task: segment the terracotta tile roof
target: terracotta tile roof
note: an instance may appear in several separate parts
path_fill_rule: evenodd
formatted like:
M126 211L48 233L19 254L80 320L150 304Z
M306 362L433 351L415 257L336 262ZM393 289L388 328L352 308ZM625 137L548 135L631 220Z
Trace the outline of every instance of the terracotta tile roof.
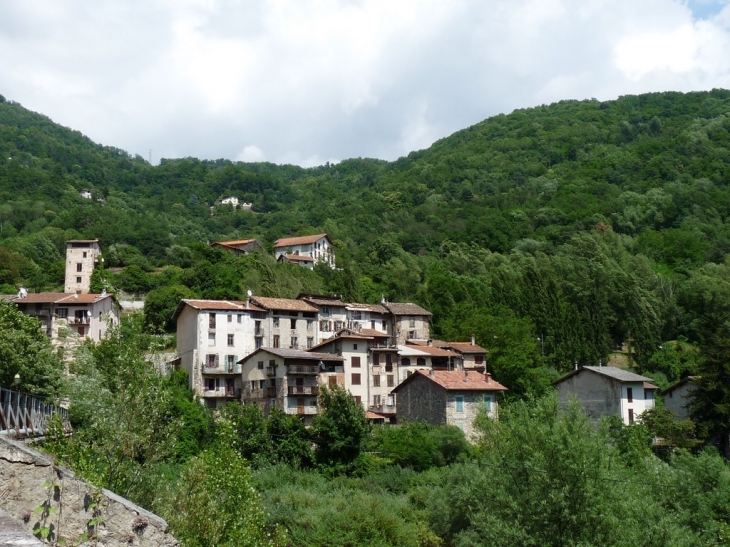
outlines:
M647 390L658 390L659 388L651 383L645 382L643 384L644 389Z
M33 304L48 303L72 305L77 304L93 304L107 298L112 298L112 294L88 294L58 293L49 292L47 293L30 293L24 298L17 298L13 301L18 304Z
M459 357L460 354L456 352L450 351L446 349L430 346L422 346L414 346L414 349L429 355L433 357Z
M383 305L394 315L404 315L427 316L431 316L432 313L417 305L412 303L394 303L388 302Z
M96 238L98 239L92 239L84 240L80 239L76 240L67 240L67 244L70 243L98 243L100 239Z
M384 306L377 304L351 303L346 304L348 310L352 308L352 311L362 310L377 313L383 314L387 314L388 310Z
M212 245L216 243L224 245L244 245L257 241L256 239L245 239L243 240L237 240L227 241L217 242L210 244Z
M469 342L443 342L443 345L439 347L446 347L463 354L478 354L487 353L489 351L477 345L473 345Z
M388 419L388 417L384 415L380 414L370 411L366 411L366 419L372 420L379 419Z
M292 254L284 254L279 257L283 257L287 260L294 262L314 262L313 258L309 256Z
M347 305L338 297L331 297L323 295L303 294L298 295L297 299L306 301L314 305L325 306L344 307Z
M186 305L198 310L227 311L242 311L266 312L266 310L249 303L248 308L245 301L202 300L194 299L182 299L172 317L176 320Z
M301 300L297 300L281 298L276 298L252 296L251 301L265 309L272 310L302 311L307 312L317 312L318 309Z
M379 331L375 329L366 329L364 328L359 331L361 334L366 336L373 337L379 337L381 338L386 337L390 338L391 336L388 334L384 332Z
M322 341L308 350L306 351L311 351L319 348L324 347L335 342L340 339L357 340L362 340L367 341L373 339L370 337L364 336L357 334L342 333L339 330L335 335Z
M283 238L276 240L275 244L275 248L285 247L290 246L310 244L316 242L320 239L324 237L325 238L330 239L327 234L318 234L307 236L297 237Z
M491 374L484 374L474 371L463 371L417 370L402 383L392 390L392 392L398 391L419 375L432 381L448 391L505 391L508 389L491 378Z

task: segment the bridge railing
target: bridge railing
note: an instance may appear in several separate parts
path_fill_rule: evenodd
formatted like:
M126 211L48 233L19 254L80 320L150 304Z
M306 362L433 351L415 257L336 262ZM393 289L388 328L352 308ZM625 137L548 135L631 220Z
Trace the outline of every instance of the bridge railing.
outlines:
M68 418L68 410L49 403L43 399L37 396L0 387L0 435L19 437L28 437L44 435L50 421L54 414L59 414L66 432L70 432L71 428Z

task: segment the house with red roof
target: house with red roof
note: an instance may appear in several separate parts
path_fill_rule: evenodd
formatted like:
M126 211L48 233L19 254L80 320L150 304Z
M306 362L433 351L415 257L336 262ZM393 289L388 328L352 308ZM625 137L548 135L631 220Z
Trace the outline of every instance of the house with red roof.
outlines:
M335 254L331 239L326 233L307 236L283 238L277 240L274 245L274 249L276 260L280 262L289 262L294 263L306 268L313 269L316 264L321 262L326 264L332 268L335 268Z
M263 250L263 247L257 239L244 239L242 240L237 240L217 242L210 243L210 246L221 249L225 251L233 253L236 256L240 256L250 254L257 250Z
M398 421L418 422L424 421L434 425L453 425L459 427L468 439L472 440L477 436L473 424L475 418L482 412L494 419L498 419L498 396L508 389L493 379L489 373L485 374L474 371L452 370L431 370L417 370L391 391L397 397L396 404Z

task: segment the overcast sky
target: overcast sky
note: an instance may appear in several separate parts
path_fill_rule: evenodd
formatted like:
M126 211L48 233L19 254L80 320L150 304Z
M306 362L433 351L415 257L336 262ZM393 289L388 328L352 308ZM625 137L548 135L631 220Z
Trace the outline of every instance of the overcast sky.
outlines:
M102 143L153 159L188 156L313 165L355 157L397 158L495 114L567 99L612 99L622 95L669 90L688 91L730 86L730 0L92 0L0 0L0 94Z

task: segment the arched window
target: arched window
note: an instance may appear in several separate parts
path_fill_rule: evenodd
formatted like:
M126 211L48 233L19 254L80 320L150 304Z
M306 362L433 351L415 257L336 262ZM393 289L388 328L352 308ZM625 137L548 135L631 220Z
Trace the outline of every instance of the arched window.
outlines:
M410 360L411 359L403 357L401 361L401 366L405 367L409 367L411 364Z
M426 363L425 358L421 357L420 357L418 358L417 359L417 366L421 367L425 367L426 365Z

